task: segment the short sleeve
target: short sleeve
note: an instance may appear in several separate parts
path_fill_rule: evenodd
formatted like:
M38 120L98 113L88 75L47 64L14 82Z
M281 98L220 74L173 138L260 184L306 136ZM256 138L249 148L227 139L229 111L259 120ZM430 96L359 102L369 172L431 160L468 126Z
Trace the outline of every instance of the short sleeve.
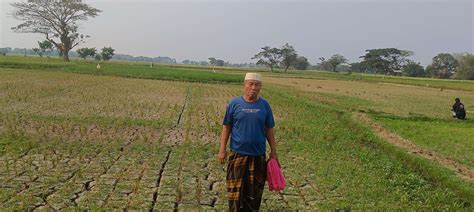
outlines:
M271 108L269 104L267 104L267 111L265 119L265 127L268 128L274 128L275 125L274 120L273 113Z
M233 113L234 113L232 104L230 102L227 106L226 111L223 122L223 125L232 125L233 123Z

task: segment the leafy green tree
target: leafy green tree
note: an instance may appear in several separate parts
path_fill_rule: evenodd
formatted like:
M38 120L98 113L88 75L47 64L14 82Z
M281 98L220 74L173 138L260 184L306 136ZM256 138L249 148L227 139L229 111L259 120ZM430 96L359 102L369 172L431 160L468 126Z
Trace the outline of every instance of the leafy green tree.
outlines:
M88 37L87 35L79 34L77 21L85 21L90 17L96 17L101 11L82 2L83 1L67 0L57 1L35 0L31 0L29 1L12 3L11 5L14 9L12 14L14 18L23 22L11 29L15 32L24 33L36 33L43 34L49 42L51 42L59 51L65 61L69 61L69 51L78 45L84 42L84 38Z
M407 57L413 55L413 52L405 50L401 50L394 48L384 48L382 49L372 49L366 50L366 54L360 57L363 61L365 63L376 73L382 73L386 75L394 74L394 71L403 69L402 68L408 61Z
M214 66L225 66L226 64L227 63L223 60L214 58L215 57L210 57L209 59L208 57L209 63L209 65ZM228 61L227 64L229 64Z
M456 71L457 65L458 67L458 62L451 54L445 53L441 53L432 58L432 63L430 66L431 73L433 77L440 78L450 78Z
M297 56L296 60L295 61L292 65L296 70L306 70L310 65L310 63L309 63L307 58L303 56Z
M425 69L425 72L427 76L432 76L432 77L434 76L433 72L435 72L432 66L431 65L427 65Z
M343 63L336 66L336 72L346 72L350 73L352 72L351 67L349 64Z
M258 59L258 60L256 64L259 65L264 65L270 67L272 73L274 68L274 67L278 65L281 61L281 50L278 48L272 48L268 46L266 46L260 49L263 49L253 57L250 59Z
M465 54L458 56L458 61L459 61L456 73L456 78L461 79L470 80L474 80L474 55L472 54Z
M422 65L413 61L408 61L408 63L402 68L402 72L404 76L417 77L422 77L426 76L426 72Z
M102 58L101 54L96 54L94 57L95 60L98 61L102 60Z
M33 48L32 50L41 57L42 57L43 54L42 53L40 49L38 48Z
M284 67L284 72L286 73L289 67L297 61L297 58L298 56L295 49L290 45L287 43L280 49L281 59L282 57L281 62L282 67Z
M213 57L209 57L211 58L208 58L210 66L211 65L212 66L217 64L217 59Z
M52 43L47 40L40 42L38 40L38 44L39 48L33 48L33 51L41 57L47 52L53 51L52 50L53 48Z
M355 63L350 63L351 70L352 72L363 73L364 73L371 69L370 68L367 64L368 63L360 62L353 62Z
M321 70L331 71L332 69L332 65L323 57L319 57L321 58L318 58L320 62L316 65L316 69Z
M339 54L334 54L327 62L331 65L332 69L332 71L336 72L336 67L341 64L346 63L348 60L343 56Z
M51 53L49 52L53 51L53 45L50 41L46 40L45 40L41 42L38 41L39 48L43 54L47 53Z
M80 57L84 59L85 59L89 56L94 57L97 53L97 52L96 48L81 48L77 50L77 52L79 56Z
M51 50L53 49L53 45L50 41L46 40L45 40L41 42L38 41L39 48L44 52L49 51L47 50Z
M224 66L225 64L226 63L222 60L219 59L215 61L215 65L218 66Z
M102 60L106 61L111 59L114 54L114 50L115 51L112 47L106 47L102 48L101 56Z

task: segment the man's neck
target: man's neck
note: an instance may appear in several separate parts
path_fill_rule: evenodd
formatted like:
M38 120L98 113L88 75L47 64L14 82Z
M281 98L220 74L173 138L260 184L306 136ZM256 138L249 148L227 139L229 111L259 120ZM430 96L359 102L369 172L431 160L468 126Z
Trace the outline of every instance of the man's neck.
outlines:
M245 101L250 102L255 102L260 98L258 96L254 97L245 96L245 94L243 97Z

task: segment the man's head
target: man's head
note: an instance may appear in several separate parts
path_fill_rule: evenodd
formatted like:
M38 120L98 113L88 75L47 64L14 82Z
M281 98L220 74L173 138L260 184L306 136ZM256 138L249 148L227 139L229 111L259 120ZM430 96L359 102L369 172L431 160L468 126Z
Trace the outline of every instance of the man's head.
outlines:
M455 102L460 102L460 98L455 98Z
M249 99L254 100L258 97L260 90L262 86L262 78L261 74L255 73L246 73L244 83L244 95Z

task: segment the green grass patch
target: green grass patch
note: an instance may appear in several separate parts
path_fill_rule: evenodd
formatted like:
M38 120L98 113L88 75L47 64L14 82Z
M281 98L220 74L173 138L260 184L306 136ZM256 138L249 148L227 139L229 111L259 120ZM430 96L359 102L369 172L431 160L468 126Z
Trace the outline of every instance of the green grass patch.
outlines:
M474 91L474 81L464 80L453 80L409 77L391 76L351 73L338 73L325 71L309 70L304 71L298 70L290 70L286 73L278 69L271 73L268 69L258 68L246 68L224 67L181 65L157 64L153 67L150 67L150 63L122 61L116 61L100 62L102 66L100 71L96 70L97 61L85 60L77 59L67 63L58 58L20 57L22 56L8 56L4 57L0 57L0 68L42 69L67 71L76 73L108 75L138 78L188 81L195 82L213 82L240 83L243 79L244 72L258 72L268 76L288 78L306 78L319 79L350 80L401 84L428 87L469 91Z
M375 115L375 120L383 124L388 129L413 142L423 148L431 150L454 160L471 168L474 168L474 143L472 143L472 138L474 138L474 125L473 121L468 119L466 120L447 120L424 117L420 117L402 118L390 116L379 116Z
M410 166L403 158L400 151L393 151L394 148L382 146L384 142L377 139L367 128L363 128L352 121L349 113L297 97L277 88L270 88L274 92L266 94L276 112L280 110L281 105L290 104L294 107L284 113L290 113L278 123L277 131L279 136L279 157L289 180L292 185L314 185L303 192L311 193L311 188L324 193L345 197L338 200L332 199L322 204L320 208L347 208L356 209L373 208L426 209L430 208L449 209L469 207L473 200L467 191L473 190L457 186L453 187L433 186L455 181L465 186L470 184L461 182L454 174L444 174L450 170L439 167L433 171L420 173L418 167ZM443 172L443 176L449 178L442 181L431 182L439 172ZM452 199L454 194L461 194L464 201Z
M121 62L110 61L106 62L98 62L102 65L100 69L96 68L97 64L96 62L79 60L69 62L69 63L58 61L58 59L34 58L30 58L7 56L9 57L0 57L0 68L30 69L39 70L61 71L75 73L116 76L132 78L151 79L171 80L195 82L236 83L241 83L243 80L243 74L228 74L220 72L216 74L211 68L201 69L203 68L182 67L162 65L156 65L152 67L148 64L141 63Z
M365 143L383 152L390 158L403 164L404 167L414 171L416 173L428 181L434 186L448 189L461 197L463 201L461 204L465 209L472 209L472 205L474 204L474 183L465 181L459 178L455 172L439 165L437 162L412 155L401 149L378 139L364 139ZM368 132L368 126L347 122L362 131ZM373 137L373 135L366 133L366 136Z

